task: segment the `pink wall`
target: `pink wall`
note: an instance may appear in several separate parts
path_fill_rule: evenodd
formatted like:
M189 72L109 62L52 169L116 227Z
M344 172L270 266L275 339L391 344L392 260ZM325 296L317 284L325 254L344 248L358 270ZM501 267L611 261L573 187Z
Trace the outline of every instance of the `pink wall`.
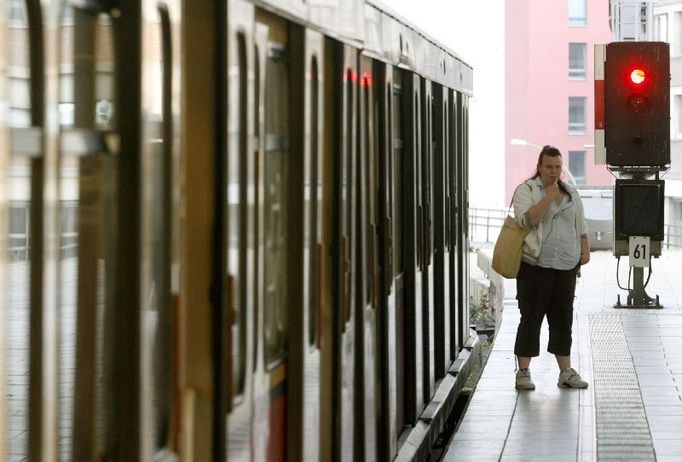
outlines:
M562 151L564 164L568 166L568 151L586 150L586 185L612 185L612 176L603 165L594 165L594 150L583 146L594 144L593 47L594 43L607 43L612 40L608 19L609 0L587 0L587 26L568 27L568 1L511 0L507 2L506 15L506 66L505 105L506 174L505 197L508 204L516 185L533 174L540 149L529 146L514 146L509 144L510 139L517 138L539 145L552 144ZM569 96L586 96L586 133L582 135L568 135L568 100ZM570 42L587 43L586 80L568 80L568 51Z

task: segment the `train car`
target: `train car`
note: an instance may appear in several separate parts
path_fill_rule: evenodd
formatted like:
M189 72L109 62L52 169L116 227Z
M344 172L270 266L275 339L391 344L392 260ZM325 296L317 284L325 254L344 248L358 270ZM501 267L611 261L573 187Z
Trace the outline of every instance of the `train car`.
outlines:
M0 0L0 294L0 376L0 448L5 460L92 461L354 460L423 459L439 434L476 356L476 338L468 322L468 106L472 91L472 69L463 60L375 0L309 2L294 0Z

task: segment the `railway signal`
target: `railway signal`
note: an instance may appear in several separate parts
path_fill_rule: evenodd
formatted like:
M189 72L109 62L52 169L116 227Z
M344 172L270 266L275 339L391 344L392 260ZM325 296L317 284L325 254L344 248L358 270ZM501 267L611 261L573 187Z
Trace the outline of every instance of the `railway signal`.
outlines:
M664 182L658 175L670 167L670 67L669 44L662 42L614 42L595 46L595 163L607 165L608 169L619 174L614 191L614 256L629 256L633 285L631 289L629 277L627 303L621 304L619 295L615 307L642 308L662 308L658 298L649 297L646 292L643 272L645 267L650 267L650 258L660 256L663 236L664 200Z
M669 44L662 42L613 42L605 46L604 79L604 127L606 155L606 163L611 166L620 167L664 167L670 163L670 79Z

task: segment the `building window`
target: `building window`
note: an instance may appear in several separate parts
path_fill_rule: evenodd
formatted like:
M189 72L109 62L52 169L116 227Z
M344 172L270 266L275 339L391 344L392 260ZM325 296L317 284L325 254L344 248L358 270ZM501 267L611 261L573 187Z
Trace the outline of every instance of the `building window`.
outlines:
M584 80L586 77L586 43L569 43L569 79L578 80Z
M583 26L587 24L587 15L586 0L568 0L569 26Z
M585 165L586 151L569 151L569 170L573 177L577 185L586 185L586 163Z
M682 95L678 94L674 95L673 116L671 117L672 121L671 132L671 138L676 139L682 138Z
M610 21L613 34L615 41L649 41L653 40L653 34L654 24L651 20L653 16L653 3L650 1L646 2L642 1L621 1L617 2L611 2L610 11Z
M672 19L671 29L671 33L669 37L669 42L671 46L671 56L678 56L682 55L682 11L676 11Z
M668 42L668 14L660 14L655 17L655 29L654 33L657 41Z
M586 97L569 97L569 134L586 134Z

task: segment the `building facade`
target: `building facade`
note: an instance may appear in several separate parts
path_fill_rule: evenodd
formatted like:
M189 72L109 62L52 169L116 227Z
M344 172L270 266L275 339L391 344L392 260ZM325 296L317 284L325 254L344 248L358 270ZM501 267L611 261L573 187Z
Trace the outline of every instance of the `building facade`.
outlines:
M604 165L594 165L594 44L604 44L613 41L609 23L609 0L554 0L548 1L514 0L507 2L505 24L506 61L505 108L505 199L508 204L516 186L534 173L540 146L548 144L556 146L563 153L563 160L571 175L565 174L563 179L569 183L572 175L578 185L597 186L612 185L614 178Z
M671 95L670 93L671 109L670 113L671 123L670 131L671 137L671 170L665 175L666 203L665 222L671 224L682 223L682 0L658 0L654 5L653 40L668 42L670 47ZM671 234L679 234L673 230ZM680 241L673 237L672 241Z

